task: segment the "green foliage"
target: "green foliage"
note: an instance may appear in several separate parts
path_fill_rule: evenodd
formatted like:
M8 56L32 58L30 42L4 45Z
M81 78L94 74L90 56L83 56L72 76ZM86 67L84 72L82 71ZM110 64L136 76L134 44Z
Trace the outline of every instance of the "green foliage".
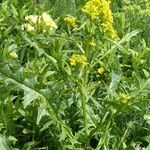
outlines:
M81 7L88 1L74 0L63 0L51 1L45 0L37 2L29 0L30 1L5 0L0 3L0 104L0 150L17 150L21 149L25 150L36 149L72 150L77 149L82 150L141 150L148 150L150 147L150 100L150 56L150 37L149 39L150 27L149 25L150 17L144 10L149 10L150 4L147 0L128 1L112 0L111 8L114 16L114 26L118 35L118 39L113 39L105 35L100 24L101 20L92 20L81 11ZM56 23L58 27L55 31L31 31L23 28L26 16L33 15L40 16L43 12L47 12ZM73 54L87 58L87 62L74 65L70 65L70 59ZM64 20L67 14L76 17L75 26L69 26ZM101 66L104 70L101 74L97 71Z

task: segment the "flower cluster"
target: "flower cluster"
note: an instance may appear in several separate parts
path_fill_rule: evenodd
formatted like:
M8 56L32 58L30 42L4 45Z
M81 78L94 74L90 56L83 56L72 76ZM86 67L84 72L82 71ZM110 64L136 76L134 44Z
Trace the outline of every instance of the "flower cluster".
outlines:
M76 17L73 16L69 14L64 18L64 20L68 26L72 27L76 27L77 26L76 23Z
M70 63L73 67L73 64L75 66L77 64L86 65L87 63L87 59L85 55L81 54L73 54L70 59Z
M101 68L97 68L99 69L97 70L99 74L103 74L105 70L104 69L103 67L99 67Z
M18 58L18 56L16 52L11 52L10 55L11 59L12 57L13 59Z
M81 9L81 11L87 14L91 17L92 20L96 19L100 19L100 20L102 27L103 30L106 35L112 38L118 37L117 36L117 34L113 26L113 17L110 7L110 1L104 0L89 0Z
M48 13L45 12L40 15L42 16L34 15L30 15L25 17L25 19L26 23L22 25L22 28L28 31L34 31L40 29L44 32L49 31L47 30L52 31L58 28L57 27L57 26L53 19L52 19Z
M24 29L28 31L34 31L35 29L31 24L27 23L26 23L22 25L22 29Z
M96 47L96 45L95 40L94 42L93 40L89 42L89 45L92 47Z
M91 0L87 2L85 6L81 8L81 11L89 15L92 19L97 19L95 18L99 17L100 13L99 7L101 4L99 0Z
M119 93L121 94L119 95L121 100L123 103L127 103L130 98L127 94L123 93Z

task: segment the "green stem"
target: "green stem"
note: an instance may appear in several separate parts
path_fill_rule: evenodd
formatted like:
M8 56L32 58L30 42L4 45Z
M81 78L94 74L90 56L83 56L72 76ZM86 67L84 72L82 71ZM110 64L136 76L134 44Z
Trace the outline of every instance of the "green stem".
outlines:
M129 132L129 129L126 129L126 130L120 141L118 145L118 148L116 149L120 149L122 143L123 143Z
M86 136L88 136L88 126L87 119L86 106L86 98L83 92L82 95L82 108L83 112L84 122L86 132Z
M83 75L83 82L82 83L78 82L77 81L78 88L79 86L79 90L81 97L81 106L82 112L84 123L85 130L86 134L86 139L88 136L88 127L87 112L86 107L87 97L87 93L85 93L85 90L87 86L87 68L85 65L85 71Z

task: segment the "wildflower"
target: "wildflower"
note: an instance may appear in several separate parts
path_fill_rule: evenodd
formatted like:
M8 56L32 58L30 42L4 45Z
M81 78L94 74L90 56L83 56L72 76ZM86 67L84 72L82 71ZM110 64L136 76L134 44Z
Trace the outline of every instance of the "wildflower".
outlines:
M117 36L117 34L112 25L110 22L104 22L103 24L102 22L103 31L106 35L112 38L118 37Z
M35 29L33 26L28 23L22 25L22 29L24 29L28 31L34 31Z
M92 19L96 19L100 14L99 7L100 9L101 3L99 0L89 0L86 4L86 5L81 8L81 11L89 15Z
M48 27L50 27L50 30L55 29L57 29L57 25L56 24L50 16L50 15L45 12L43 14L42 12L42 17L44 24Z
M72 66L77 64L86 65L87 63L87 59L85 55L81 54L73 54L70 59L70 63Z
M14 58L18 58L18 54L17 56L16 52L11 52L10 55L10 57L16 59Z
M130 98L127 94L123 93L119 93L121 94L119 95L121 100L122 100L123 103L126 103Z
M25 19L27 22L33 25L37 23L38 19L38 16L36 15L28 15L30 16L26 16Z
M104 69L103 67L99 67L101 68L97 68L99 69L97 70L99 74L103 74L105 70Z
M89 44L91 47L96 47L96 43L94 41L90 41Z
M40 31L45 32L49 30L51 30L51 31L58 28L57 27L57 26L53 19L50 17L50 15L45 12L40 15L41 16L35 15L30 15L25 17L26 23L22 25L22 29L24 29L28 31L32 31L36 30Z
M64 21L69 25L67 26L76 27L76 17L73 16L69 14L64 18Z
M112 38L118 37L117 36L117 34L113 26L113 17L110 7L110 1L104 0L89 0L81 9L81 11L85 13L90 16L92 20L99 19L100 19L101 24L103 32L108 36Z

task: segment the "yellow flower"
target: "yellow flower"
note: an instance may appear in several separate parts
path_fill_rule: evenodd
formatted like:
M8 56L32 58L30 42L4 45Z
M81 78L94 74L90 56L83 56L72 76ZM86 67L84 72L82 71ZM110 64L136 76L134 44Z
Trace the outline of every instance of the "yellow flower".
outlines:
M77 26L76 23L76 17L73 16L69 14L64 18L64 20L68 25L72 27L76 27Z
M78 64L85 65L87 64L87 59L85 55L81 54L73 54L70 59L70 65L74 65Z
M35 29L33 26L28 23L22 25L22 29L24 29L28 31L34 31Z
M53 19L50 17L50 15L45 12L43 14L42 12L42 17L44 24L48 27L50 27L50 30L55 29L57 29L57 26Z
M96 19L100 14L99 7L100 9L101 2L98 0L89 0L86 4L86 5L81 8L81 11L88 14L92 19Z
M89 44L91 47L96 47L96 43L94 41L90 41Z
M17 56L16 52L11 52L10 55L10 57L16 59L14 58L18 58L18 54Z
M70 58L70 64L72 65L76 65L76 60L72 58Z
M120 93L119 95L121 100L122 100L123 103L127 103L127 102L130 98L127 94L123 93Z
M85 55L80 55L79 59L79 63L82 63L80 64L86 65L87 63L87 59Z
M49 30L52 30L57 29L57 26L53 19L52 19L48 13L45 12L40 15L41 16L35 15L30 15L25 17L25 19L26 23L22 25L22 29L27 29L25 30L30 31L39 30L45 32Z
M51 19L50 15L45 12L43 13L42 14L42 18L43 20L46 24L48 27L50 25L49 22Z
M108 22L104 22L103 24L102 22L103 31L106 35L112 38L118 37L117 36L117 34L112 25L112 23Z
M38 20L38 16L36 15L28 15L30 16L26 16L25 19L26 21L32 24L36 24Z
M113 26L113 17L110 7L110 1L104 0L89 0L81 9L81 11L85 13L90 16L92 20L97 19L99 19L102 24L100 25L102 25L102 29L105 34L110 37L113 38L117 37L117 34Z
M103 74L105 70L104 69L103 67L99 67L101 68L97 68L99 69L97 70L99 74Z

